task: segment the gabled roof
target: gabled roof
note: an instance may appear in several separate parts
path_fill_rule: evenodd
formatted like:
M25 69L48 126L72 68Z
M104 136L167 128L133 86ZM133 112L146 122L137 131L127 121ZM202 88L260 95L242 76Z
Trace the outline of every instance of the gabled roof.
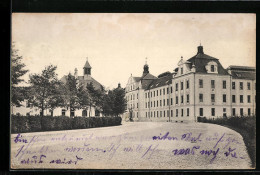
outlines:
M141 77L133 77L133 78L136 82L140 81Z
M84 76L78 76L79 83L83 84L84 86L88 86L86 85L92 82L95 89L97 89L101 90L102 86L101 84L92 77L87 78L89 79L84 79Z
M149 73L145 74L143 74L143 76L139 79L142 80L150 80L157 79L157 77Z

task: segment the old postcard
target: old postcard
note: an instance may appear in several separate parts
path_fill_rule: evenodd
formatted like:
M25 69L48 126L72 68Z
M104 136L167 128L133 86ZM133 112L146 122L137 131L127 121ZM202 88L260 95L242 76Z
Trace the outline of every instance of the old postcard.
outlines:
M184 169L254 169L256 157L256 141L255 137L256 125L256 18L255 14L218 14L130 13L12 13L11 84L11 98L10 111L11 130L10 165L11 169L141 169L156 170L165 169L169 170Z

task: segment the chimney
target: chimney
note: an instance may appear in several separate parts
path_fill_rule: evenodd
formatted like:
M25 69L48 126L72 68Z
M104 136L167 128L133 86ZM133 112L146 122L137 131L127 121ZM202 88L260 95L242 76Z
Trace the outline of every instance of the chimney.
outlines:
M204 54L203 50L203 46L199 45L201 46L198 46L198 53L196 54L202 53L200 54Z
M122 84L118 83L118 88L121 88L121 85Z

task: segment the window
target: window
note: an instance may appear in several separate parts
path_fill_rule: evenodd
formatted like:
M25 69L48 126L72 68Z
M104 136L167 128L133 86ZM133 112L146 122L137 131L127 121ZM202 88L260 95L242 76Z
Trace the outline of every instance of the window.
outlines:
M171 85L170 90L171 88L171 94L173 91L173 89Z
M155 90L154 92L154 98L155 96Z
M183 68L181 68L181 74L183 74Z
M248 116L251 116L251 110L252 109L248 108Z
M248 103L251 103L251 96L249 95L248 94L247 99Z
M203 102L203 94L199 94L199 102Z
M215 116L215 108L211 108L211 116Z
M215 102L215 94L211 94L211 102Z
M66 110L64 109L62 109L62 116L66 116L65 115Z
M199 108L200 117L201 116L203 116L203 108Z
M147 93L145 93L145 98L147 98Z
M169 99L167 99L167 107L169 104Z
M151 111L151 117L153 117L153 113Z
M159 111L157 111L157 117L159 117Z
M167 117L171 116L170 115L170 111L168 109L167 111Z
M223 89L226 89L226 80L223 80Z
M173 110L171 110L171 117L173 117Z
M152 92L150 92L151 96L152 98Z
M235 82L232 82L232 89L235 89Z
M154 107L156 107L155 102L154 100Z
M137 109L138 107L138 102L137 104Z
M171 105L173 105L173 98L171 98Z
M137 100L138 98L138 92L137 94Z
M183 95L181 95L181 102L183 105L183 99L184 101Z
M243 95L240 95L240 103L243 103Z
M163 99L163 106L165 106L165 99Z
M232 115L235 116L236 114L236 109L234 108L232 108Z
M187 118L189 115L189 108L187 108Z
M165 89L163 89L163 95L165 95Z
M189 80L187 80L186 83L186 89L189 89Z
M154 117L156 117L156 112L154 110Z
M203 88L203 80L201 79L199 79L199 88Z
M250 90L251 89L251 85L249 81L247 84L247 90Z
M176 117L178 117L178 109L176 109Z
M178 97L176 97L176 104L178 104Z
M157 108L158 106L158 99L157 101Z
M189 102L189 94L187 94L187 100L186 98L188 104Z
M87 116L87 111L84 109L82 112L82 116L85 117Z
M162 106L162 101L160 99L160 106Z
M70 116L74 117L75 116L75 112L74 109L71 109L70 112Z
M178 91L178 83L176 83L176 91Z
M161 94L161 88L160 90L160 96Z
M157 91L157 97L158 95L158 89Z
M137 117L138 119L138 111L136 115Z
M151 108L152 106L152 101L151 103Z
M183 117L184 113L183 109L181 109L181 117Z
M243 82L240 82L240 90L243 90Z
M243 116L243 108L240 108L240 116Z
M223 108L223 117L226 117L226 108Z
M183 90L183 82L181 82L181 90Z
M146 103L146 109L147 107L147 101Z
M236 96L234 95L232 95L232 103L236 103Z
M162 117L162 111L160 111L160 117Z
M211 65L211 72L214 72L214 65Z
M215 80L211 80L211 88L215 88Z
M223 103L226 103L226 94L223 94Z
M164 112L164 118L165 116L165 110Z
M169 88L167 86L167 94L169 94Z

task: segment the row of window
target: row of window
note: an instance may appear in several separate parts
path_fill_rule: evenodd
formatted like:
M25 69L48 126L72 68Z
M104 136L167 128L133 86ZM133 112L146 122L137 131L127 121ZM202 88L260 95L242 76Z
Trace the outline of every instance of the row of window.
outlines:
M163 111L156 111L146 112L146 118L149 117L166 117L167 114L167 117L171 117L169 116L173 117L174 113L173 115L173 110L165 110ZM182 118L185 114L184 113L184 109L180 109L180 115ZM186 116L189 117L190 112L188 107L186 110ZM175 117L178 117L179 113L179 110L177 109L176 108Z
M223 80L222 83L222 88L225 89L227 88L227 85L226 80ZM199 88L203 88L203 79L199 79ZM243 82L239 82L239 89L241 90L245 89L244 88ZM215 88L215 80L211 80L211 88ZM251 83L249 82L247 82L247 90L251 90ZM236 89L236 82L232 82L232 89Z
M128 101L131 100L135 100L135 94L130 94L132 95L126 96L126 100ZM138 100L138 94L137 92L136 97Z
M129 104L128 103L127 108L134 109L135 108L135 104ZM138 102L136 105L137 109L138 107Z
M243 82L239 82L239 89L241 90L245 89L244 88ZM247 82L247 90L251 90L251 83L249 82ZM236 89L236 82L232 82L232 88L233 90Z
M166 87L168 88L164 88L159 90L153 90L155 91L145 93L145 98L147 98L164 95L167 93L167 94L172 93L173 93L173 87ZM189 80L186 80L186 89L189 89L190 85ZM181 82L180 85L181 90L185 89L184 88L184 82ZM176 91L178 91L179 84L177 82L175 87L176 89Z
M211 108L211 116L215 116L215 108ZM236 116L236 108L232 108L232 115L235 116ZM201 116L203 116L203 108L199 108L200 117ZM243 116L244 114L243 108L240 108L240 116ZM248 116L252 115L251 112L251 108L248 108L248 115L247 113ZM226 116L226 108L223 108L223 116Z
M222 102L225 103L227 102L227 98L226 94L223 94L222 97ZM215 94L211 94L211 102L215 102L216 101L215 98ZM199 94L199 102L203 102L203 94ZM236 103L236 95L232 95L232 103ZM250 103L251 103L251 96L249 95L247 95L247 102ZM244 103L243 96L244 95L240 95L240 103Z
M171 98L169 99L158 100L156 101L146 102L145 108L153 107L166 106L173 105L173 98ZM188 93L186 96L186 103L189 103L190 102L190 98ZM181 95L180 102L182 105L184 102L184 97L185 96ZM178 105L179 101L178 95L175 100L176 105L177 103Z

